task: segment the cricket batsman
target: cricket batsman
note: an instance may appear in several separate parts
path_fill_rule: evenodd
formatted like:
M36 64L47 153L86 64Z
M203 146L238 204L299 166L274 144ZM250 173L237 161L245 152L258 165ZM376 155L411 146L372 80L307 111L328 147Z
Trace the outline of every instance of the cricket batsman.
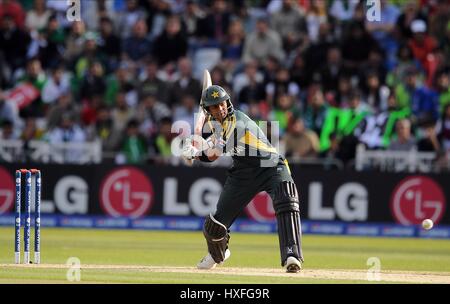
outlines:
M209 253L196 265L200 269L211 269L225 261L231 253L228 247L230 236L229 228L250 201L261 191L266 191L272 198L277 221L281 259L281 266L285 268L287 272L295 273L300 271L304 260L301 248L301 230L298 193L286 159L273 147L259 126L244 113L234 109L228 93L221 87L217 85L213 85L206 88L203 92L200 104L206 115L202 134L202 138L205 148L200 148L194 137L188 137L183 144L182 157L191 161L195 159L204 162L213 162L220 156L226 153L233 157L233 165L228 171L228 175L218 202L215 214L207 216L203 228L203 232Z

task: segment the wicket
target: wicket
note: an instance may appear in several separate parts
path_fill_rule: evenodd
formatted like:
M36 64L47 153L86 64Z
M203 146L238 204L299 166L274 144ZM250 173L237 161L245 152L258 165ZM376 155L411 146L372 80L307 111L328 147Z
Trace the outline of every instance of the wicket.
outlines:
M25 174L25 206L24 210L25 214L24 227L24 264L30 264L30 239L31 217L31 204L34 199L35 208L34 213L35 217L34 226L35 224L34 247L34 264L40 264L40 214L41 192L41 174L40 170L34 169L21 169L16 171L15 177L16 185L15 210L15 263L20 264L20 239L21 217L21 208L22 174ZM32 183L34 179L34 198L32 199L32 194L33 190Z

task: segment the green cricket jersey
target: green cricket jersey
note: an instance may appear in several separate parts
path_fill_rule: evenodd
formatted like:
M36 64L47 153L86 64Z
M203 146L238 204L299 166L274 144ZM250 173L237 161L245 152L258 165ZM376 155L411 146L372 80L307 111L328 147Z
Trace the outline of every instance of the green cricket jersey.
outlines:
M251 119L244 113L238 110L234 110L234 114L229 115L221 124L210 115L205 122L204 131L204 137L212 134L223 139L226 143L223 152L233 157L233 167L276 166L280 160L284 160L277 151L275 147L271 144L263 130Z

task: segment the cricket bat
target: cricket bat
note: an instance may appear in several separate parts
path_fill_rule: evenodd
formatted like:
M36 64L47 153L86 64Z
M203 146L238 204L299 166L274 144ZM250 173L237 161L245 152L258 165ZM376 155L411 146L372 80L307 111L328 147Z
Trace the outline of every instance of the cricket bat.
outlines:
M194 135L202 136L202 131L206 116L205 115L203 108L199 104L199 108L197 113L195 122L194 127ZM212 85L212 82L211 77L209 71L205 68L203 75L203 79L202 94L203 96L203 93L208 87ZM193 164L193 160L187 160L186 163L191 166ZM200 98L200 102L201 104L201 96Z

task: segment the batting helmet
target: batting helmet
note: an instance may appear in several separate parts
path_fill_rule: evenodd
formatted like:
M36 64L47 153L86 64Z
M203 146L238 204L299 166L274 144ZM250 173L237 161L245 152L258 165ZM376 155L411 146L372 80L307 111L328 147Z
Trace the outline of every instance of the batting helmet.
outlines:
M208 108L209 106L216 105L224 101L228 102L227 103L228 109L228 113L229 115L233 113L234 109L230 99L230 95L225 91L225 89L220 86L216 85L212 85L205 89L202 94L201 105L204 110L209 113Z

